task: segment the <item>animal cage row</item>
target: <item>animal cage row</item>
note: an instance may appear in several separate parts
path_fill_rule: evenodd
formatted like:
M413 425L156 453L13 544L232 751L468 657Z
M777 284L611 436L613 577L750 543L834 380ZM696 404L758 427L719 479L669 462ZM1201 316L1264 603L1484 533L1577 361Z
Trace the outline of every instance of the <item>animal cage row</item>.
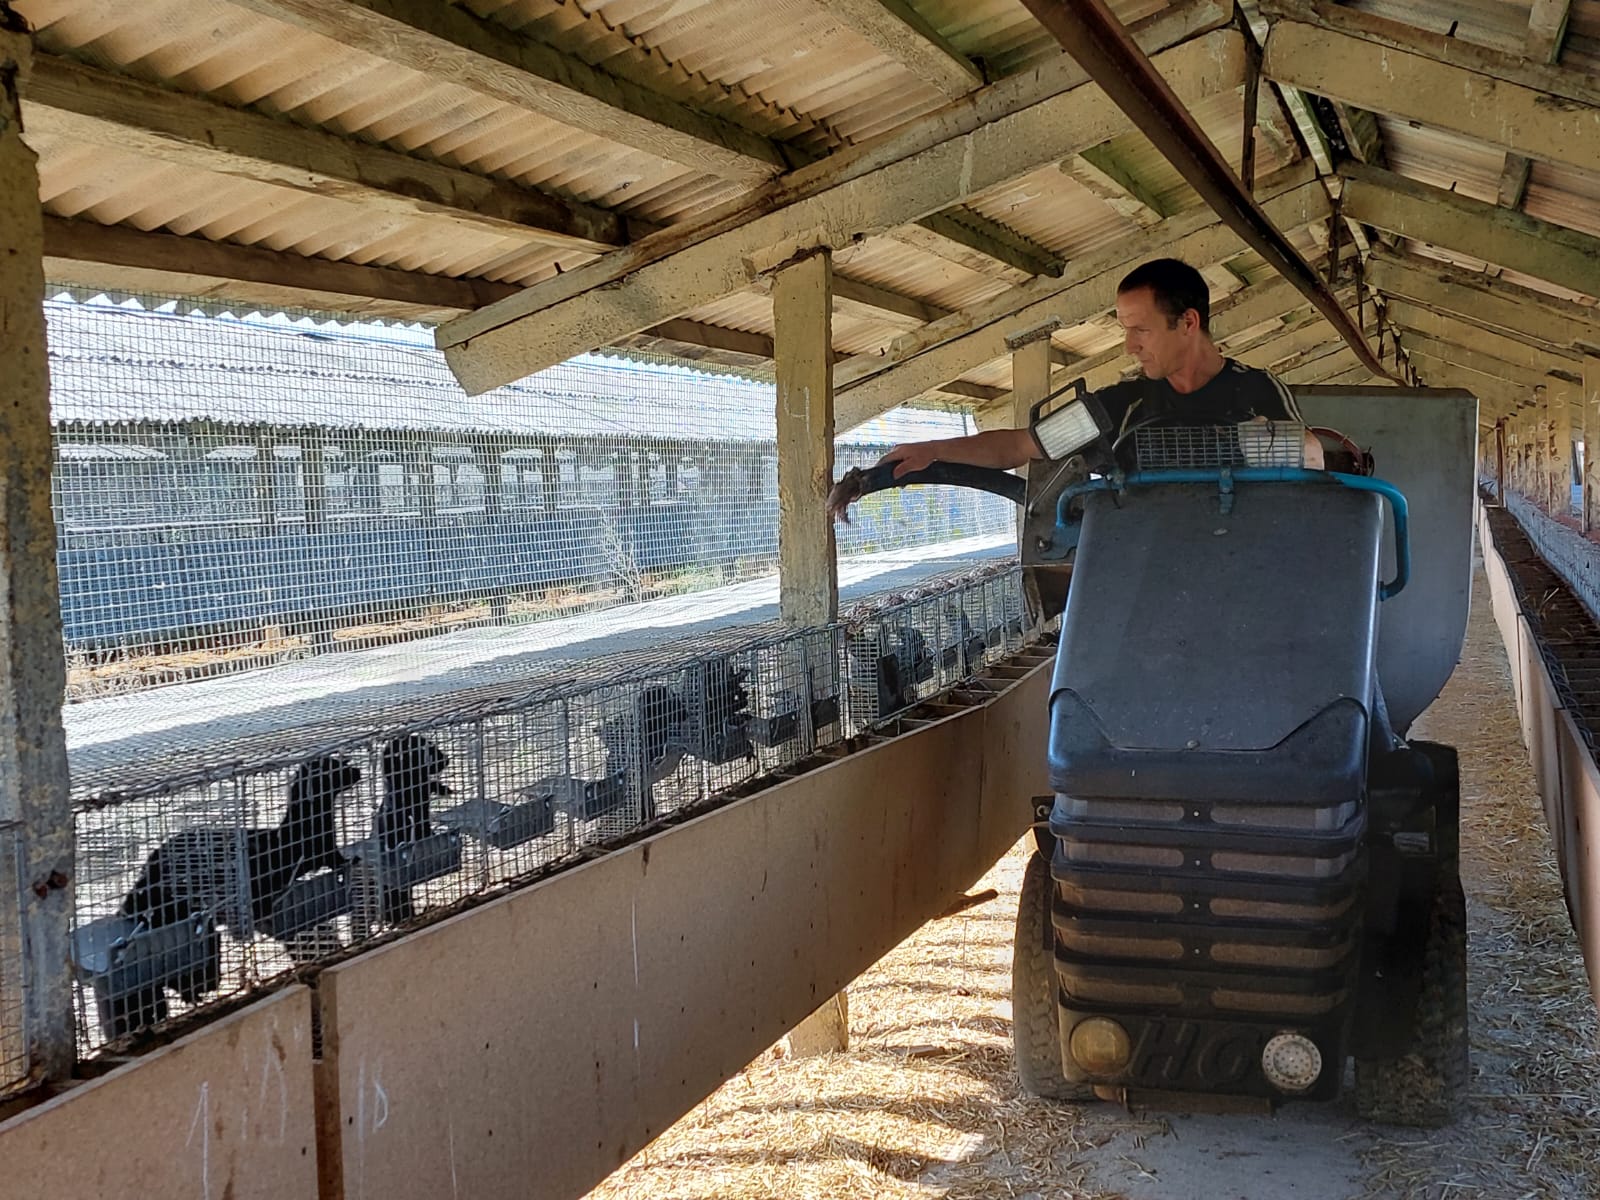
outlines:
M277 627L311 634L310 649L332 649L332 630L429 605L488 602L503 621L509 599L559 588L595 588L614 581L636 590L646 575L771 564L776 558L777 502L775 446L761 441L493 434L471 437L414 430L337 430L129 420L57 423L53 482L63 625L69 647L95 652L188 647L219 634ZM969 493L921 490L868 503L857 521L838 530L843 554L1007 530L1005 502ZM840 445L840 469L874 462L888 444Z
M295 966L322 961L428 912L544 872L574 856L796 762L965 679L1021 646L1025 634L1020 572L1014 567L926 594L856 611L837 624L811 630L725 636L666 649L657 665L567 682L370 738L310 749L271 763L233 764L124 791L103 787L75 797L78 873L74 963L79 983L81 1044L86 1051L214 999L250 991Z

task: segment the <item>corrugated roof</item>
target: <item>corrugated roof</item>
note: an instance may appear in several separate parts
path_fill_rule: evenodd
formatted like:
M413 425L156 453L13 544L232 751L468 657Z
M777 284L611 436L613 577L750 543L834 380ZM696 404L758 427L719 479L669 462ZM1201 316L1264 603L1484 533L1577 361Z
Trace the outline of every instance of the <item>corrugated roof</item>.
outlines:
M294 8L288 21L266 16L271 0L16 0L15 6L37 29L40 49L111 72L515 184L654 224L680 223L749 194L767 167L745 171L741 182L676 161L648 138L629 145L531 110L469 70L430 70L428 57L396 58L387 44L308 31L339 4ZM794 164L898 129L945 106L949 96L817 0L457 0L492 34L525 38L655 99L772 143ZM556 249L536 236L429 216L380 212L357 200L159 162L134 138L124 147L91 146L39 129L28 135L40 153L41 192L46 211L57 216L429 276L529 286L591 260L584 249ZM1136 226L1051 163L968 200L974 213L1004 226L1045 254L1077 260L1133 233ZM875 230L834 256L841 274L947 311L1000 296L1018 277L1016 269L932 251ZM991 80L1057 63L1062 49L1018 0L907 0L926 24ZM1498 193L1504 150L1412 122L1383 119L1378 123L1387 166L1409 177L1491 202ZM1518 55L1526 45L1531 0L1357 0L1353 8ZM1600 235L1600 176L1536 163L1521 207L1532 217ZM1107 147L1163 213L1194 206L1198 198L1142 136L1127 133ZM908 328L907 318L848 304L835 316L835 345L846 354L873 353ZM715 300L682 315L734 333L772 335L770 299L757 289ZM1271 88L1262 90L1256 170L1260 178L1298 158L1296 138ZM1560 62L1579 71L1600 66L1600 0L1574 0ZM1242 132L1240 91L1234 88L1193 106L1194 116L1226 157L1237 161ZM1253 256L1207 274L1218 295L1265 272ZM1092 354L1114 331L1062 330L1057 343ZM1115 0L1113 11L1130 23L1167 9L1159 0ZM1009 381L1009 364L1001 360L963 374L969 382ZM115 282L117 267L96 263L83 277ZM749 363L737 350L697 349L690 353ZM1310 251L1317 237L1299 232L1295 242ZM666 345L648 333L639 344Z

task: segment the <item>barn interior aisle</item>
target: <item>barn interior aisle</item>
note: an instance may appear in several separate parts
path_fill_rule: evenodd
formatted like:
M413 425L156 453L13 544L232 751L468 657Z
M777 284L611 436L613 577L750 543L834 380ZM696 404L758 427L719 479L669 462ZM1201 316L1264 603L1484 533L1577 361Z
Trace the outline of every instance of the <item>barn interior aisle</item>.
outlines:
M1506 660L1480 571L1461 666L1414 732L1462 748L1462 876L1468 895L1472 1089L1464 1116L1446 1130L1392 1129L1360 1122L1347 1098L1336 1105L1288 1104L1275 1115L1141 1114L1104 1104L1082 1109L1026 1097L1019 1089L1010 1051L1011 960L1017 897L1033 838L1025 838L971 891L996 890L995 899L924 927L850 986L851 1046L846 1052L813 1058L792 1058L781 1041L590 1194L593 1200L854 1196L1103 1200L1166 1200L1197 1195L1244 1200L1444 1200L1460 1197L1555 1200L1600 1195L1600 1034L1577 941L1564 915L1560 880L1517 721Z

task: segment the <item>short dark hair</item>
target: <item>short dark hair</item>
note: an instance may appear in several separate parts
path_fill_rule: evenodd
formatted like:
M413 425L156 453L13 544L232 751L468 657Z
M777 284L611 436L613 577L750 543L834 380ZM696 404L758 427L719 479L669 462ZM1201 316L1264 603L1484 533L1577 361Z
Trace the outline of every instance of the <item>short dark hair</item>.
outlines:
M1176 258L1164 258L1150 261L1138 266L1121 280L1117 290L1119 295L1143 288L1150 288L1159 309L1168 317L1169 327L1174 327L1185 311L1193 309L1197 312L1201 331L1209 334L1209 289L1200 271Z

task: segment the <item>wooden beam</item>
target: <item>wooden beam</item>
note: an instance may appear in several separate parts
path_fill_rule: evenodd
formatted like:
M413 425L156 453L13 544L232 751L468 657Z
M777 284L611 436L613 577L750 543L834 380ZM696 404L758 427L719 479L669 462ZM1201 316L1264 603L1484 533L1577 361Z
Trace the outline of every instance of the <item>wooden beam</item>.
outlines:
M1336 0L1264 0L1260 9L1271 21L1272 31L1298 24L1323 34L1327 57L1335 63L1346 61L1341 57L1350 40L1360 41L1395 52L1405 53L1479 76L1590 105L1600 103L1600 81L1590 72L1572 70L1489 48L1469 40L1426 30L1419 26L1352 8ZM1457 92L1456 97L1440 96L1441 102L1463 103L1468 97ZM1398 78L1401 60L1392 52L1388 58ZM1368 98L1354 101L1381 112ZM1365 61L1359 53L1353 61Z
M45 217L45 269L51 281L130 291L155 291L269 307L300 307L395 319L436 320L451 317L519 291L511 285L362 266L184 236L97 225L92 222ZM771 337L678 317L640 332L644 336L770 362L774 354Z
M773 285L779 511L780 612L784 624L801 627L826 625L836 617L838 598L836 559L832 522L826 511L826 499L833 482L834 419L831 368L831 254L822 250L778 271Z
M1582 525L1586 534L1600 529L1600 355L1586 355L1584 360L1581 411L1581 424L1584 446Z
M709 174L752 183L766 179L792 165L782 150L761 135L651 91L472 12L467 6L433 0L228 0L233 4L364 52L603 139Z
M1600 89L1583 73L1529 63L1526 59L1473 47L1470 54L1458 49L1469 45L1329 3L1291 4L1273 1L1281 15L1273 24L1266 44L1263 69L1269 77L1336 100L1363 105L1388 116L1442 128L1544 161L1600 173ZM1374 26L1383 28L1385 37L1371 36ZM1551 93L1567 102L1551 104Z
M772 338L764 334L728 328L682 318L675 318L642 332L647 336L770 361L774 356L774 343Z
M53 281L169 292L199 297L224 296L244 302L420 319L441 319L494 302L520 290L511 286L486 280L455 278L345 263L188 236L155 233L47 216L44 220L46 272ZM106 265L117 270L114 277L103 272Z
M1117 158L1109 146L1089 148L1061 164L1063 170L1120 215L1145 229L1158 224L1169 215L1150 191Z
M1536 400L1534 385L1506 379L1502 376L1474 371L1450 359L1437 357L1420 349L1410 349L1408 353L1421 377L1431 386L1459 386L1474 391L1480 398L1517 407L1527 407ZM1447 384L1434 383L1435 379L1447 379Z
M1581 365L1582 353L1570 347L1535 346L1524 340L1493 331L1454 315L1445 315L1403 299L1389 301L1387 311L1391 322L1397 327L1464 346L1472 347L1514 363L1532 368L1574 370Z
M1337 346L1331 346L1321 354L1304 356L1300 361L1276 373L1280 380L1291 387L1314 383L1329 376L1343 373L1360 365L1360 360L1353 349L1341 341Z
M849 388L942 344L1003 320L1024 328L1037 324L1051 314L1046 310L1033 320L1018 315L1130 259L1164 255L1187 256L1190 261L1209 262L1226 255L1208 251L1225 246L1233 254L1239 242L1226 240L1218 231L1221 227L1209 209L1193 209L1078 259L1057 279L1035 279L897 338L887 351L854 357L836 368L836 388ZM1261 194L1298 228L1306 211L1324 214L1331 210L1320 187L1309 182L1313 177L1308 167L1291 167L1264 183Z
M1530 13L1527 41L1526 56L1532 62L1555 64L1558 60L1568 25L1570 9L1570 0L1533 0Z
M1053 317L1071 326L1113 308L1117 283L1134 263L1159 252L1194 262L1212 262L1244 249L1237 236L1206 212L1212 223L1194 229L1195 215L1187 214L1073 262L1061 280L1038 280L895 340L885 354L850 358L836 367L837 417L841 430L847 430L1005 352L1007 335ZM1312 182L1286 192L1262 205L1279 229L1293 229L1327 218L1331 210L1324 190Z
M1461 368L1531 387L1548 387L1557 385L1561 380L1539 365L1502 358L1473 347L1412 330L1402 332L1402 341L1407 350L1426 354L1434 358L1453 363Z
M926 324L948 315L950 310L917 298L863 281L848 278L835 271L833 277L833 292L836 308L840 307L840 301L874 310L869 315L880 319L885 314L903 319L913 324Z
M1348 162L1339 168L1345 182L1341 205L1343 214L1398 235L1431 244L1527 274L1590 296L1600 296L1600 238L1471 199L1393 173Z
M1059 276L1063 268L1062 260L1051 252L1003 225L967 207L960 206L931 215L894 233L895 239L972 271L1016 282L1039 275Z
M618 280L635 271L783 207L910 158L1011 115L1022 113L1088 84L1088 75L1067 55L1058 55L1027 71L1008 76L974 94L880 136L839 150L700 218L688 220L533 289L517 303L440 330L441 346L458 343L510 320ZM1131 27L1135 42L1149 55L1175 47L1229 23L1233 12L1218 0L1184 0Z
M935 391L989 403L1011 395L1009 390L989 385L976 384L963 380L952 380L939 385Z
M1294 365L1305 359L1326 351L1335 343L1342 344L1342 338L1319 313L1316 318L1269 339L1252 348L1230 355L1249 365L1274 370L1279 364Z
M598 253L627 243L626 222L615 214L563 198L196 96L171 91L56 56L42 55L25 84L25 117L29 133L53 135L75 143L129 151L187 169L249 179L309 195L358 203L372 213L443 220L472 231L515 235L560 248Z
M1412 256L1374 253L1365 266L1365 280L1386 296L1402 297L1524 341L1581 349L1584 345L1600 346L1600 311L1433 261Z
M933 87L950 99L958 98L981 86L984 81L979 70L905 0L817 0L818 4L889 59L899 64L915 77Z
M669 229L563 276L554 287L536 286L511 302L441 328L437 337L458 377L470 391L482 391L725 295L809 246L844 246L861 237L911 223L1128 129L1127 119L1098 88L1084 85L942 141L876 169L854 175L854 162L814 174L795 172L791 201L756 215L744 209L685 230ZM1193 102L1236 86L1244 61L1237 33L1219 29L1156 57L1177 93ZM630 287L587 291L626 276ZM836 183L839 169L850 177Z
M1531 10L1525 54L1530 61L1553 64L1558 61L1567 23L1570 0L1534 0ZM1498 191L1498 201L1501 206L1512 208L1520 207L1531 171L1531 161L1521 154L1507 150Z
M1504 166L1497 190L1497 203L1502 207L1515 209L1520 207L1531 171L1532 164L1529 159L1513 152L1508 151L1505 156Z

